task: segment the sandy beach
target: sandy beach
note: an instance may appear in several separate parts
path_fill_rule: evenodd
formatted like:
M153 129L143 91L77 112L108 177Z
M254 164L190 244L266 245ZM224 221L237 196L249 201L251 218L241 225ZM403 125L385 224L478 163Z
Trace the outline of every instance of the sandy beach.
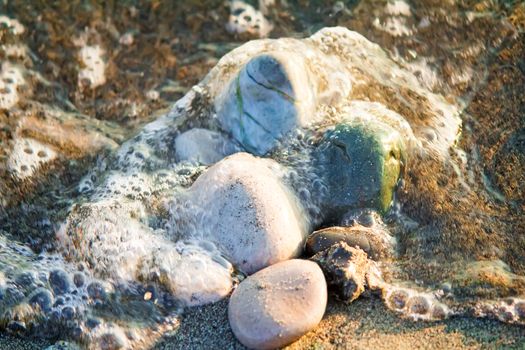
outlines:
M510 326L496 321L481 319L458 318L440 322L416 322L401 319L391 311L387 311L377 298L362 298L349 305L335 301L330 301L325 316L317 329L305 335L300 340L285 348L290 350L309 349L451 349L522 349L525 345L525 330L519 326ZM183 317L180 329L172 337L166 338L157 344L156 349L246 349L237 342L228 325L227 318L227 301L191 310Z
M56 242L56 231L68 217L71 206L89 201L76 191L80 180L95 167L105 168L104 162L145 125L165 113L218 63L222 56L250 40L266 36L273 38L306 38L322 27L343 26L378 44L391 61L414 74L424 88L462 106L457 142L450 149L451 164L413 158L403 181L406 190L396 198L408 218L418 225L413 231L391 230L399 245L391 269L385 268L385 277L438 295L445 282L452 289L451 307L473 306L478 301L490 302L525 296L525 127L525 4L518 1L349 1L341 7L334 1L290 1L290 6L275 5L267 11L269 33L233 33L225 28L231 9L223 0L189 1L183 7L164 2L133 6L96 2L83 8L77 1L50 6L39 3L13 3L6 7L6 13L26 31L4 36L12 51L2 51L2 58L24 68L27 92L17 85L0 93L21 91L9 108L0 109L0 238L15 245L4 256L0 245L0 271L0 350L44 349L78 329L89 334L87 318L93 316L121 326L144 322L144 344L154 343L153 349L245 349L232 332L228 319L228 297L216 303L189 308L181 315L176 329L160 334L169 306L159 310L145 301L171 293L154 278L145 282L140 275L132 283L147 285L128 304L109 303L109 311L94 308L96 297L86 302L66 333L41 341L29 321L19 330L8 330L11 314L3 309L7 286L18 286L15 277L19 265L40 261L38 254L57 254L66 267L70 262ZM285 349L525 349L525 317L513 315L515 325L497 321L497 310L483 318L456 316L440 321L411 321L388 309L380 298L367 293L348 305L331 294L321 324ZM355 98L385 104L397 112L419 120L419 98L407 93L407 105L393 101L390 88L354 85ZM9 162L16 150L37 156L43 146L54 157L29 164L37 170L22 182L13 177ZM102 76L92 77L91 87L82 86L82 44L105 63ZM156 229L167 222L165 208L151 221ZM28 301L35 286L29 285L18 302ZM24 148L20 140L31 139L36 150ZM160 200L153 198L146 208L158 209ZM94 177L93 183L106 179L102 171ZM29 167L24 163L18 170L23 176ZM199 115L190 127L203 125ZM40 14L37 26L31 24L36 13ZM30 253L18 256L23 245ZM200 176L201 168L192 175Z

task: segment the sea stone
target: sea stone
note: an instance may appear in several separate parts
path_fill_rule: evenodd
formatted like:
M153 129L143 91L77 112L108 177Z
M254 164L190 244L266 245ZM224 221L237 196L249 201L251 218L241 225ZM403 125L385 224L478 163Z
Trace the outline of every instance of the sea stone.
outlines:
M226 158L210 168L195 181L190 190L190 200L197 208L201 208L203 217L199 221L199 230L209 240L216 244L237 268L249 275L272 264L301 255L304 240L309 229L309 223L296 197L281 181L278 175L280 168L274 160L257 158L246 153L238 153Z
M381 230L367 227L357 224L350 227L340 227L336 226L326 228L316 231L309 236L306 243L306 252L310 255L316 254L328 248L337 243L342 242L346 243L351 247L362 249L372 260L378 260L390 256L392 251L393 240L386 233Z
M245 346L255 349L272 349L281 347L291 343L309 331L315 328L322 318L325 311L327 300L327 286L321 269L314 263L309 261L295 259L273 265L256 273L244 280L234 292L229 302L228 315L231 328L238 340Z
M315 167L327 185L328 193L323 199L322 207L327 220L336 221L350 209L359 208L374 208L385 214L389 209L405 162L405 150L403 140L397 131L385 123L378 121L371 123L364 123L360 121L350 121L339 124L327 131L315 152Z
M312 111L314 101L312 92L305 75L304 60L299 56L291 54L292 60L280 53L267 53L255 57L247 63L231 83L226 95L217 105L217 115L222 126L226 130L250 152L259 155L263 155L273 148L280 138L297 126L304 125L307 121L307 114L300 110ZM297 101L302 101L300 106Z
M325 102L337 105L351 90L350 79L343 77L343 67L339 73L333 72L341 63L332 57L327 57L306 43L299 41L293 44L273 42L267 46L268 50L254 56L241 67L237 75L231 77L228 87L220 92L215 100L215 107L219 121L223 129L229 133L251 153L258 155L264 155L274 148L283 137L294 129L306 127L319 120L316 111L318 104ZM306 53L316 56L316 61L326 63L323 68L313 67ZM329 79L332 84L327 88L325 79ZM290 50L285 49L290 45Z
M341 299L351 302L358 298L364 292L367 278L367 274L370 268L370 263L365 252L358 248L351 247L344 242L339 242L327 249L314 255L311 259L319 264L329 284Z
M227 156L237 152L241 149L225 136L218 132L200 128L194 128L183 133L176 137L175 142L175 153L177 161L187 161L199 163L205 165L209 165L213 164Z

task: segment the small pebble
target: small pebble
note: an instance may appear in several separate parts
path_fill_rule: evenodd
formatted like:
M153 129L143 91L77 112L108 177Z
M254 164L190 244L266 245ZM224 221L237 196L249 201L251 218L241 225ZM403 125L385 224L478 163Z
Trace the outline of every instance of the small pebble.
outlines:
M327 286L322 272L318 265L310 261L293 259L270 266L254 274L243 281L231 296L228 311L229 322L233 332L239 341L248 348L259 349L269 349L282 347L293 342L309 331L316 327L323 317L327 301Z

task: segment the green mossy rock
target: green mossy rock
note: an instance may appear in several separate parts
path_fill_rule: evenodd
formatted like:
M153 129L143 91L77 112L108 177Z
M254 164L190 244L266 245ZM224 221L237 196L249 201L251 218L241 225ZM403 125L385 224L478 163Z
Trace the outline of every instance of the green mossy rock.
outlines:
M322 202L322 206L325 216L325 220L336 221L348 210L358 208L373 208L384 214L390 209L395 190L406 162L404 143L399 133L391 127L378 121L373 123L351 122L345 122L326 132L314 154L315 162L315 167L327 186L328 192Z

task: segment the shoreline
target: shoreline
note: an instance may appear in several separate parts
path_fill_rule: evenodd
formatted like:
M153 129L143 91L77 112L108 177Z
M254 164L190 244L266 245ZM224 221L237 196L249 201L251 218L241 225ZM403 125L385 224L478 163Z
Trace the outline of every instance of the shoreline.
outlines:
M361 298L349 304L329 298L327 309L323 319L317 328L285 348L290 350L309 349L436 349L452 348L473 349L496 348L521 349L525 347L525 330L521 327L502 323L494 320L457 317L437 322L414 321L403 319L385 307L378 297ZM181 325L175 335L160 340L154 349L158 350L193 349L246 349L235 338L229 327L227 317L227 299L214 304L188 310L181 321Z

